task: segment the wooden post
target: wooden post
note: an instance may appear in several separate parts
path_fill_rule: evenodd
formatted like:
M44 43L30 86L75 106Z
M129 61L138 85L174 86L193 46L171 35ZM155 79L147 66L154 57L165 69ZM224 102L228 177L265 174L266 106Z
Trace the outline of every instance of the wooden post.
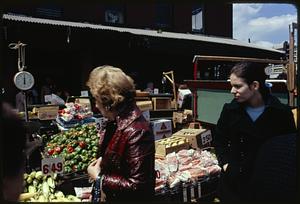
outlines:
M288 100L289 106L293 107L295 104L294 98L295 82L295 72L294 53L294 33L295 25L293 22L292 27L290 24L289 27L289 62L287 72L287 87L289 94L289 102Z
M169 81L172 85L174 98L173 101L174 106L175 104L175 110L177 110L177 96L175 84L174 73L173 71L168 71L170 72L163 72L163 74ZM169 76L167 75L171 75L171 77Z

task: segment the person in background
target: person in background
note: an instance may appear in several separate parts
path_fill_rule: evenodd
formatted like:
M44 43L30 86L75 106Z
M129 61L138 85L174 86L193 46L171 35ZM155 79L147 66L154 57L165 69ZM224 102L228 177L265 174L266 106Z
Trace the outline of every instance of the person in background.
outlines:
M154 83L152 82L148 82L146 86L146 89L143 91L150 92L148 93L153 94L154 88Z
M29 105L38 104L38 96L37 92L35 88L33 88L31 89L26 91L27 102L27 106ZM18 111L20 112L25 110L25 96L23 91L19 91L16 95L16 99L15 97L16 103L16 109L20 110Z
M88 173L91 179L95 180L92 201L106 200L107 202L116 201L124 202L133 201L151 201L154 196L155 177L154 160L155 149L154 142L154 137L149 124L143 116L136 104L135 99L135 90L134 81L120 69L106 65L94 69L90 74L87 85L96 101L96 106L104 117L108 120L106 127L103 131L100 131L100 157L89 165L88 169Z
M273 137L296 132L295 122L291 110L288 106L282 104L275 96L271 95L269 88L265 86L266 76L264 72L265 64L249 62L240 62L233 67L230 73L230 82L232 87L231 92L235 98L231 102L224 105L216 127L214 138L214 144L219 164L222 168L221 176L219 186L219 196L221 201L246 201L251 200L250 192L250 179L253 173L254 163L257 157L257 153L260 147L267 141Z
M25 128L22 123L18 118L16 114L12 111L12 107L6 103L0 101L0 118L1 156L1 173L2 179L1 188L1 200L9 201L14 202L18 202L19 196L23 190L23 175L25 167L25 157L24 152L26 144L26 137Z
M283 203L296 201L297 193L297 170L296 137L296 133L292 134L276 136L270 139L262 145L258 153L256 161L254 167L253 173L250 184L250 195L251 201L268 202L281 202Z
M50 94L55 93L56 87L56 86L52 78L48 77L46 77L45 82L46 80L46 84L42 86L41 91L41 101L42 103L46 103L45 100L45 95L52 95Z
M25 109L25 93L24 95L23 91L19 91L16 95L16 110L17 108L19 112L23 112ZM31 103L30 99L29 101L28 99L30 98L27 98L27 104Z
M70 96L69 92L61 88L59 88L57 89L55 94L60 97L60 98L66 102L69 96Z

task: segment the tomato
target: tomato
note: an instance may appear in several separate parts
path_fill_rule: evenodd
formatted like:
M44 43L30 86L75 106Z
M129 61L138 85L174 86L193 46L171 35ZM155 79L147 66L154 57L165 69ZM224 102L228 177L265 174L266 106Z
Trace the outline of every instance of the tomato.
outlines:
M60 153L62 151L61 147L57 146L59 147L55 147L55 149L54 149L56 153Z
M68 146L70 147L67 147L68 152L70 153L74 152L74 148L72 146Z
M49 155L52 155L54 153L54 149L49 149L48 152Z
M86 143L84 141L80 141L79 144L79 145L81 148L85 148L86 147Z
M77 171L78 167L77 169L77 165L73 165L72 168L73 171Z

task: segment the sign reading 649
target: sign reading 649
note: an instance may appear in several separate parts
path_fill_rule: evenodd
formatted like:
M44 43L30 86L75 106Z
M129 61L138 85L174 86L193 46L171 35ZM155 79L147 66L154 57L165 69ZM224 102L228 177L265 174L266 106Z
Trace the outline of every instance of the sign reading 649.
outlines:
M44 158L41 163L41 169L43 173L43 174L48 175L55 173L59 174L62 173L63 173L63 159L58 157L56 158Z

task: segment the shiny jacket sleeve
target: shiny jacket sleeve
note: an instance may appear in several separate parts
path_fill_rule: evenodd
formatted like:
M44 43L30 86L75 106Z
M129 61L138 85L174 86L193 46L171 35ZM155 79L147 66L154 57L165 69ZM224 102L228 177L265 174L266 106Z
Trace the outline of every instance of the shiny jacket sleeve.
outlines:
M225 164L228 163L229 153L229 146L230 142L229 137L229 113L227 108L226 107L226 103L223 107L221 114L216 126L214 141L216 153L218 160L219 164L221 167Z
M129 137L128 142L125 153L127 154L125 157L128 165L129 173L128 177L124 177L120 175L112 173L103 175L103 179L102 186L104 192L107 190L115 192L128 192L141 191L144 189L149 188L149 185L155 181L153 177L154 167L154 158L155 150L153 136L150 131L142 129L138 129L133 131Z

